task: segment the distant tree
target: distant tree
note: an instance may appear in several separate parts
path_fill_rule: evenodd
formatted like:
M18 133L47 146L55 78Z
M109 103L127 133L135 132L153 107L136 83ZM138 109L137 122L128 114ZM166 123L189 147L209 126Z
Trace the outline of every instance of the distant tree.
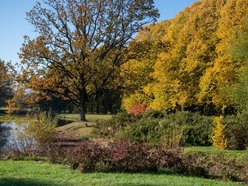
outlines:
M60 96L64 99L70 100L74 104L80 108L80 115L81 120L86 120L85 116L86 106L90 99L95 96L96 92L104 88L106 89L112 86L111 84L119 73L119 66L127 60L127 54L129 50L127 45L136 32L137 32L145 25L156 20L159 15L157 9L155 9L153 0L58 0L43 0L42 3L37 3L30 12L27 13L27 18L34 27L39 36L31 41L27 36L20 53L20 56L24 65L22 73L22 81L26 83L27 87L36 90L46 93L52 93Z
M11 77L8 65L9 64L0 59L0 107L6 105L6 100L11 98L12 93L11 82Z

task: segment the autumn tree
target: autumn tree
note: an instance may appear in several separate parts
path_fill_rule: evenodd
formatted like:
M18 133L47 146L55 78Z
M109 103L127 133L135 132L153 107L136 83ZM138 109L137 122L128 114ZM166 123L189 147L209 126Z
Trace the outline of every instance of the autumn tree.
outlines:
M228 87L226 91L228 96L231 100L237 109L240 113L246 113L247 115L248 109L248 59L248 21L246 18L244 26L245 25L244 29L238 31L239 35L237 40L234 43L231 49L231 53L233 58L233 60L239 61L239 62L244 64L240 69L239 73L238 74L238 81L234 84Z
M158 55L161 51L165 50L169 47L169 43L162 42L162 38L165 34L166 29L170 23L170 21L162 21L162 22L154 24L147 26L139 32L129 45L130 49L131 49L131 53L134 57L121 66L121 76L120 74L121 83L120 85L124 91L123 102L122 106L127 110L135 105L139 103L144 103L149 104L152 98L149 94L149 88L147 88L149 84L155 82L151 74L154 70L153 67L157 59Z
M7 63L2 60L0 60L0 106L2 106L6 104L5 101L10 98L12 94L11 81L10 69L9 68L10 63Z
M232 102L228 97L225 90L230 85L237 83L239 79L239 73L246 63L242 58L238 60L232 57L231 49L233 45L238 39L241 33L244 32L245 26L244 20L248 17L248 1L244 0L203 0L198 1L182 11L174 18L166 22L157 23L154 25L150 25L150 31L146 34L149 37L144 37L140 48L142 56L125 64L124 72L129 72L131 78L126 78L125 84L129 84L134 86L126 86L128 90L134 90L123 98L124 107L128 107L136 102L145 101L149 107L155 110L169 110L173 109L180 110L196 110L206 114L219 114L232 106ZM246 48L239 48L236 53L247 54ZM162 47L154 47L158 40ZM153 37L152 33L155 33L158 37ZM149 50L145 50L148 42L148 46ZM139 34L142 36L142 30ZM131 70L136 73L130 73Z
M127 45L132 38L143 26L155 21L158 16L158 12L154 7L153 0L69 0L44 0L40 3L37 3L30 12L27 13L27 18L34 27L38 35L34 40L25 36L25 41L21 50L20 54L23 64L23 68L21 80L25 84L27 88L44 93L51 93L59 96L66 100L70 100L74 104L80 108L80 120L86 120L85 116L87 103L100 91L104 89L113 88L113 83L115 79L119 74L119 66L127 61L129 49Z
M244 65L244 60L238 60L232 57L231 49L234 43L238 40L240 33L244 31L245 25L245 20L248 15L248 1L244 0L232 0L222 1L218 1L222 3L222 8L219 9L218 21L215 23L219 25L216 33L218 41L215 45L216 57L212 60L200 79L200 86L199 99L205 102L207 101L212 103L224 111L227 106L231 104L231 100L226 96L226 92L225 90L227 86L237 83L238 79L238 75L240 70Z

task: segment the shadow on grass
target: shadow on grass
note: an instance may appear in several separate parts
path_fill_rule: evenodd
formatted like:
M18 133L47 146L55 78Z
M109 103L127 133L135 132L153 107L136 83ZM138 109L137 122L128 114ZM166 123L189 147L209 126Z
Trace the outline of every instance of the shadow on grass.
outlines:
M57 186L57 184L45 182L37 181L31 179L15 178L1 178L0 181L0 186Z
M132 184L126 183L128 184L123 183L125 184L117 184L117 186L164 186L166 185L158 184Z
M4 179L0 179L0 186L59 186L60 184L51 183L47 182L36 181L31 179L11 178L2 178ZM137 184L127 183L124 183L120 184L116 184L116 186L162 186L164 185L158 184Z
M63 119L58 119L57 124L58 127L66 125L71 123L75 121L71 120Z

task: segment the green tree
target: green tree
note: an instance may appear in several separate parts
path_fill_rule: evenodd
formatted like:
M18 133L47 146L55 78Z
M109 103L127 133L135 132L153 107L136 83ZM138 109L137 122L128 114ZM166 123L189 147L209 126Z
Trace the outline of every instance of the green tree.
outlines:
M239 62L244 64L240 70L238 74L238 82L233 85L228 87L227 89L227 93L229 97L233 102L238 109L239 112L248 112L248 61L248 22L246 19L245 24L245 26L243 30L238 32L239 37L235 43L233 45L231 49L231 53L233 57L234 60L239 61Z
M74 104L80 108L80 115L81 120L85 120L86 105L96 93L105 88L113 87L113 83L116 77L119 73L119 66L126 62L129 49L127 45L136 32L137 32L145 25L156 20L158 13L153 4L153 0L115 0L117 1L108 0L104 1L100 0L43 0L42 3L37 3L31 11L27 13L27 18L35 28L39 36L31 40L27 36L20 53L20 56L24 65L21 80L26 83L27 88L45 93L52 93L60 96L64 99L70 100Z

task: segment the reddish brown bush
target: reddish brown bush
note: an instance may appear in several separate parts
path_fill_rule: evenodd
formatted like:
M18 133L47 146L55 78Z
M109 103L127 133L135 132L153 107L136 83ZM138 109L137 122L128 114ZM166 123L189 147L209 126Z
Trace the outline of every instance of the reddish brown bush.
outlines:
M110 148L111 153L110 164L111 170L116 171L134 172L138 172L157 171L162 168L175 168L181 161L181 160L180 156L181 152L177 150L166 151L162 150L155 146L152 146L144 144L136 144L130 143L123 141L118 141L120 142L113 143Z
M111 144L107 146L102 147L94 142L90 141L84 141L74 147L70 146L56 145L51 146L50 150L48 154L50 160L54 162L70 164L73 168L78 169L81 171L88 172L97 171L100 167L105 167L105 170L109 170L115 172L144 172L157 171L162 168L167 168L176 169L180 167L181 161L181 150L170 150L166 151L159 148L158 147L145 144L136 144L123 141L116 142Z
M147 109L147 105L144 103L136 103L135 105L128 109L128 113L133 114L135 116L137 116L144 113Z

